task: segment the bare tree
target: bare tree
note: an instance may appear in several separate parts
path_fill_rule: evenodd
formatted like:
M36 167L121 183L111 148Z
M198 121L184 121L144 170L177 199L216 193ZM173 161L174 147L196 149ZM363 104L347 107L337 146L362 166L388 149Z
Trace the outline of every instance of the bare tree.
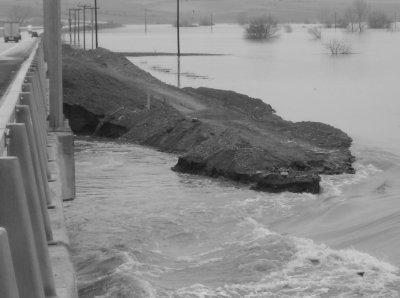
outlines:
M387 14L382 11L373 11L369 14L368 19L368 27L374 29L389 29L391 26L391 20L388 16Z
M319 23L321 23L326 28L332 28L332 27L334 23L334 15L329 11L325 9L323 10L321 10L318 17Z
M364 28L364 23L366 20L368 13L369 8L367 3L363 0L356 0L353 4L354 9L356 18L358 24L359 30L359 32L362 32Z
M246 29L246 35L248 39L267 40L277 37L278 29L278 22L273 16L269 15L269 16L256 17L256 18L251 19L249 24Z
M237 23L242 26L243 26L248 23L248 15L247 17L246 13L242 12L238 14L237 19Z
M286 24L284 27L286 33L292 33L293 31L293 29L291 25L290 24Z
M346 27L349 27L352 33L353 31L354 33L354 26L357 21L357 18L356 13L354 7L349 7L345 10L344 17L344 21L346 25Z
M336 39L332 39L323 45L330 51L331 55L335 55L333 56L340 55L351 54L352 52L350 44L349 44L345 41Z
M201 26L209 26L214 25L214 23L210 17L204 17L200 19L199 24Z
M322 36L322 31L320 27L318 26L315 26L308 28L308 32L313 38L317 40L321 40Z
M196 26L192 21L187 18L181 18L179 23L180 27L194 27ZM173 27L177 27L177 23L176 20L173 24Z
M15 6L12 6L8 13L10 17L13 21L19 22L21 25L29 18L31 10L31 7L27 6L13 5Z

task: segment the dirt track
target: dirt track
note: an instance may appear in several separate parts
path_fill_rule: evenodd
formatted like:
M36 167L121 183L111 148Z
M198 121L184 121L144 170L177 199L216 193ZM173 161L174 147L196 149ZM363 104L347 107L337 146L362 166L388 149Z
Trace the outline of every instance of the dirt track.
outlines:
M353 158L349 150L352 140L342 131L326 124L313 122L301 122L297 123L286 121L277 115L271 106L259 100L230 91L205 88L192 89L188 88L181 89L165 84L134 65L123 56L103 49L86 52L64 48L64 92L65 112L75 133L91 134L95 131L100 136L117 138L154 147L166 151L182 154L174 170L213 176L222 176L238 181L251 184L256 188L270 191L319 192L319 174L337 174L354 172L352 165ZM147 91L152 94L151 107L147 108Z

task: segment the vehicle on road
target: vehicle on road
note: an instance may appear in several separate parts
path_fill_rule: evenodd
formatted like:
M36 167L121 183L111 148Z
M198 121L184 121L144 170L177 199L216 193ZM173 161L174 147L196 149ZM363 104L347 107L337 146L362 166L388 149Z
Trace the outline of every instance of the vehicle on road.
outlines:
M18 22L4 22L3 26L3 30L4 42L14 41L14 42L18 43L21 39L20 27L20 23Z

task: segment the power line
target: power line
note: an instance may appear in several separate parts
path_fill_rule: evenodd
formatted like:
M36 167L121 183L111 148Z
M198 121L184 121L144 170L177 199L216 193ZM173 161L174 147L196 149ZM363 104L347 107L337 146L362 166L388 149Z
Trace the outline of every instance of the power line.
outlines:
M77 6L83 9L83 47L85 51L86 49L86 9L90 9L93 8L89 5L79 5Z
M99 9L97 4L97 0L94 0L95 17L95 40L96 50L98 47L98 9Z
M180 51L180 0L177 0L177 22L176 20L177 26L177 54L179 58L181 54Z
M74 18L73 34L74 36L73 42L75 46L76 44L76 40L77 34L78 32L78 45L79 43L79 11L82 9L76 8L70 8L69 10L69 14L72 10ZM78 14L78 19L77 16L77 12ZM78 20L78 25L77 22L77 18ZM72 20L71 18L71 22L72 24ZM78 27L78 31L77 33L77 29Z

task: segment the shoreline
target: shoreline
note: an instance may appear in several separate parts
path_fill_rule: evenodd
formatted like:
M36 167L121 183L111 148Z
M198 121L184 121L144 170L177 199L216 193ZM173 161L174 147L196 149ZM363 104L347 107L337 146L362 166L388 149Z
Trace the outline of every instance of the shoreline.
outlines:
M163 83L135 65L124 56L104 49L86 52L65 47L64 61L65 111L74 132L78 134L92 134L150 146L166 152L172 152L180 155L174 170L213 177L223 177L250 185L254 189L271 192L280 192L284 191L320 193L320 174L354 173L352 166L354 159L350 152L351 138L340 130L326 124L314 122L296 122L286 121L277 115L272 107L260 100L231 91L206 88L186 88L180 89Z
M166 52L114 52L115 54L122 55L128 57L136 57L155 56L177 56L177 54L176 53ZM229 54L222 54L202 53L181 53L181 56L185 57L186 56L226 56Z
M108 29L112 29L124 27L125 25L123 24L111 21L110 22L100 23L98 23L98 30ZM61 32L65 34L69 33L69 28L67 27L63 27L61 30ZM92 29L91 24L86 24L85 29L85 31L91 31ZM75 27L76 32L83 32L83 27L80 27L79 30L76 28ZM73 25L72 28L72 34L74 30L74 29Z

